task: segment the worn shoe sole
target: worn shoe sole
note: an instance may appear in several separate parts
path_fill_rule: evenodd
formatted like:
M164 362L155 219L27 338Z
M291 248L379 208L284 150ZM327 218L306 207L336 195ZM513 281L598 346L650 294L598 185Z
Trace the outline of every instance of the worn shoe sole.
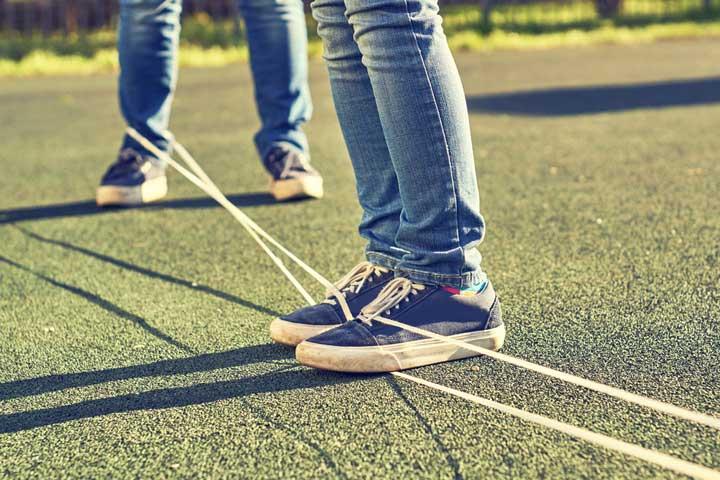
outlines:
M479 353L436 339L423 339L403 343L380 346L356 347L340 347L304 341L296 348L296 358L301 364L325 370L356 373L370 373L389 372L408 369L480 355ZM493 329L471 332L450 336L450 338L491 350L498 350L503 346L506 328L502 325Z
M323 181L322 177L313 175L308 175L297 178L282 180L271 180L270 185L270 192L277 201L283 201L302 198L322 198L324 193L323 186Z
M167 196L167 178L163 176L146 181L142 185L129 187L121 186L103 185L98 188L96 194L96 202L98 206L136 206L155 201Z
M320 334L339 325L322 326L304 325L276 318L270 325L270 335L273 340L278 343L290 346L296 346L305 340Z

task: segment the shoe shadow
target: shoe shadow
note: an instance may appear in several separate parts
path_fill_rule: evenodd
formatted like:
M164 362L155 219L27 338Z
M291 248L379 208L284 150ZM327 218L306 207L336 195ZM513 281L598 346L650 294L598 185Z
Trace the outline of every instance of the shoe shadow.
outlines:
M301 389L312 389L356 381L358 377L307 369L275 372L240 379L198 384L186 387L168 388L80 402L74 404L31 411L0 415L0 434L17 432L82 419L96 418L118 413L173 408L204 404L262 393L271 393ZM208 369L201 356L185 359L184 362L197 363L196 367L181 366L179 369L199 371ZM242 362L248 353L244 348L235 351L237 362ZM257 347L249 347L251 352Z
M31 274L40 279L52 285L74 294L92 303L117 316L133 323L151 335L187 353L196 353L193 349L148 323L145 319L123 309L99 296L75 286L64 283L46 276L31 269L25 266L0 255L0 262L11 266Z
M232 294L215 289L211 287L194 283L187 280L175 277L171 275L162 273L143 267L67 242L44 237L38 234L16 225L11 225L25 235L40 242L56 246L71 251L82 254L101 261L138 273L147 277L164 281L176 285L182 286L189 289L207 294L223 300L237 304L274 317L282 316L279 312L243 299Z
M97 215L115 212L124 209L121 207L99 208L93 199L85 201L74 202L0 210L0 225L4 224L47 219ZM197 197L162 201L140 206L135 208L146 210L185 209L203 209L220 207L214 200L208 197ZM228 199L239 208L243 208L260 206L277 205L275 200L269 193L246 193L229 195Z

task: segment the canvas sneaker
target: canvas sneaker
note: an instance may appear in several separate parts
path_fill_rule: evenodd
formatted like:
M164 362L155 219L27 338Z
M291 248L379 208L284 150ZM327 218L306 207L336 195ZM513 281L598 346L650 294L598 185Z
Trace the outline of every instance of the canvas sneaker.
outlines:
M281 201L302 198L323 198L323 180L321 176L309 163L306 156L294 149L283 146L276 146L263 158L263 164L271 176L270 185L270 192L276 200Z
M344 313L338 301L329 293L327 298L319 304L302 308L286 316L274 320L270 326L270 335L273 340L282 344L294 346L306 339L343 324L346 320ZM361 262L336 283L336 287L342 294L353 317L359 314L360 310L373 300L388 282L394 278L392 271L368 262Z
M425 337L402 328L381 323L379 317L485 348L495 350L500 349L504 342L505 328L501 319L500 302L489 280L478 292L464 292L446 287L419 284L404 278L396 278L387 284L375 300L363 308L356 319L302 342L296 349L296 356L299 362L305 365L321 369L345 372L390 372L479 355L479 353L439 339Z
M167 193L167 181L164 168L158 165L157 160L148 156L144 156L129 147L121 151L116 162L112 164L102 178L101 183L96 193L96 201L98 206L135 206L155 201L164 197Z

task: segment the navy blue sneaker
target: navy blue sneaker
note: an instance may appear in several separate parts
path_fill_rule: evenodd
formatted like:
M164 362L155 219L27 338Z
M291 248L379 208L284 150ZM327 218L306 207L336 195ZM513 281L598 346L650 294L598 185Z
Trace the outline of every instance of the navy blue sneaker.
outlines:
M487 282L480 291L467 293L444 287L418 284L404 278L396 278L387 284L375 300L364 307L357 318L340 326L304 341L297 347L296 356L299 362L305 365L326 370L363 373L395 371L479 355L478 353L438 339L425 337L398 327L384 324L373 318L380 317L496 351L502 347L505 335L505 328L501 319L500 302L491 284Z
M270 326L270 336L276 342L287 345L295 346L306 339L343 324L346 320L338 301L332 295L319 304L302 308L286 316L274 320ZM355 267L336 284L337 289L343 294L353 317L359 314L360 310L373 300L388 282L392 280L395 275L389 270L367 262L363 262Z
M281 201L303 198L321 198L323 194L323 180L319 173L310 165L305 155L294 149L283 146L275 146L266 156L263 160L263 164L271 176L270 187L270 192L276 200Z
M116 162L112 164L102 178L96 194L96 201L98 206L136 206L163 198L167 193L167 182L165 174L165 168L159 166L156 159L141 154L130 148L121 151Z

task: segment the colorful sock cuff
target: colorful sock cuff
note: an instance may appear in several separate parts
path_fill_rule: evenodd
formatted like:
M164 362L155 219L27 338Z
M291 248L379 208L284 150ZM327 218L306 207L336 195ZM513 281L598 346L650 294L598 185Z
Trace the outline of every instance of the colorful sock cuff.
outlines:
M488 284L487 278L486 278L476 284L471 286L465 287L461 289L446 286L442 287L445 291L455 295L459 294L467 296L471 296L475 295L484 291Z

